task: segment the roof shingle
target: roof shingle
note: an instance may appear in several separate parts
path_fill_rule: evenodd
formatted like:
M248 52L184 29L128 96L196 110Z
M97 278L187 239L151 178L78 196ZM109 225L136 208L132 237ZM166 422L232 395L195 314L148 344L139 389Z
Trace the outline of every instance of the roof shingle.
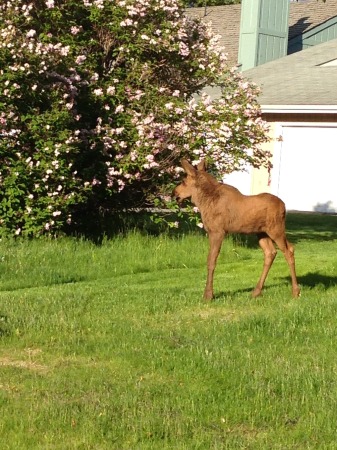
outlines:
M244 77L252 80L261 87L262 91L259 97L259 101L262 106L269 105L324 105L337 106L337 65L323 66L321 65L337 59L337 38L307 49L261 65L243 72Z

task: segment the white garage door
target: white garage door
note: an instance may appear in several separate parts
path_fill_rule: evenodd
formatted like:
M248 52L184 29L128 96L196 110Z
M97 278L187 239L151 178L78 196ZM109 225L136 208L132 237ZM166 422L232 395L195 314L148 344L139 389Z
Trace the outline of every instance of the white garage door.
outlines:
M328 212L337 212L337 125L315 126L295 126L282 126L281 134L283 139L274 155L274 167L272 173L272 191L284 201L288 210Z

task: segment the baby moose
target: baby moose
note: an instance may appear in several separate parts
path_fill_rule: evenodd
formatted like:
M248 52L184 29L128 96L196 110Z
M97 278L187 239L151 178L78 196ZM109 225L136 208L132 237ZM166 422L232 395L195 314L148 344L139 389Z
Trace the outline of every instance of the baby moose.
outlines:
M285 231L285 206L282 200L271 194L265 193L257 195L246 196L242 194L234 187L220 183L206 171L205 162L201 161L196 168L187 161L182 159L181 164L187 175L182 182L173 190L173 195L179 204L185 199L190 198L192 202L200 211L203 224L209 238L209 251L207 263L208 270L204 298L210 301L213 297L213 277L216 263L225 234L232 233L257 234L259 244L264 253L264 264L261 276L252 294L253 298L259 296L264 285L268 273L277 253L274 242L283 253L290 269L293 297L297 297L301 294L297 280L295 268L294 249L286 238Z

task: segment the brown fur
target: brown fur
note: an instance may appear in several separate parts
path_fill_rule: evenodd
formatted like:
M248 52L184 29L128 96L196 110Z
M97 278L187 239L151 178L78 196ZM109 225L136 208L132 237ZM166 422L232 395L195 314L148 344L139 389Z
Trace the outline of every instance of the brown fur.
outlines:
M249 196L242 195L236 188L229 185L219 183L216 179L206 172L204 160L195 168L184 159L181 163L187 175L181 184L176 187L172 193L179 203L187 198L191 198L192 203L197 206L201 214L204 227L209 236L208 273L204 296L208 300L213 299L213 277L217 259L225 234L232 233L257 234L260 246L264 253L264 267L260 278L252 294L254 298L260 294L266 278L276 255L275 243L283 253L289 265L292 283L292 295L297 298L300 294L300 289L297 282L295 267L294 248L286 238L285 231L285 206L282 200L275 196L267 193Z

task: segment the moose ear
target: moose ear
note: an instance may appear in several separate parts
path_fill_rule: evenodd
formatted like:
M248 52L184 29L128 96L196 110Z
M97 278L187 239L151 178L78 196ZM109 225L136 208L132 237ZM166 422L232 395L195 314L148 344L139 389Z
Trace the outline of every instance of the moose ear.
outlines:
M191 176L195 176L196 172L196 170L187 160L183 159L181 161L181 165L187 174Z
M197 166L198 171L206 171L206 162L204 158L203 160L201 160Z

